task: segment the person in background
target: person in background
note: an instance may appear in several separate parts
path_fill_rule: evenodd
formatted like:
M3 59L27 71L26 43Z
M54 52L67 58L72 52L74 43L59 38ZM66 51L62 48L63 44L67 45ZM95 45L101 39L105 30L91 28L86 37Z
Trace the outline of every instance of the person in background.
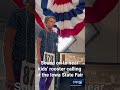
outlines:
M9 88L11 89L9 90L14 90L14 86L16 82L20 82L20 78L21 72L22 61L25 60L28 62L33 63L35 62L35 45L35 35L34 37L35 31L35 24L34 11L34 7L35 5L34 0L27 0L26 3L26 8L18 9L14 10L11 14L8 20L6 27L6 29L4 37L4 44L3 48L4 52L4 60L6 71L6 87Z

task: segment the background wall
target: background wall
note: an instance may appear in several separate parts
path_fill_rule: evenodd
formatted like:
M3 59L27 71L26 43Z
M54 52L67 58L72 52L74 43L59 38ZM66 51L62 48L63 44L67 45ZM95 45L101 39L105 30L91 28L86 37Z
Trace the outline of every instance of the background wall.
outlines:
M85 53L85 26L82 31L77 35L75 36L76 40L68 49L69 52L80 52ZM67 52L67 51L66 50L66 52Z
M120 13L120 0L119 2L115 8L100 22L99 23L95 23L94 25L99 32L100 32L98 36L97 34L97 37L96 37L90 42L89 43L86 47L86 62L90 62L105 63L120 63L120 25L119 21L120 23L120 17L119 19Z

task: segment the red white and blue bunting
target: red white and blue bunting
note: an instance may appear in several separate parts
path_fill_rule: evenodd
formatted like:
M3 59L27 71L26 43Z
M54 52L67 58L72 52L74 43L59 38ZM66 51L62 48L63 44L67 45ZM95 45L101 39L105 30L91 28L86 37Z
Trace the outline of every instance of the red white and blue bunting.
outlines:
M56 23L57 25L60 29L61 35L64 37L72 36L76 35L82 30L85 25L84 19L85 17L85 0L35 0L36 7L35 8L37 16L36 20L41 27L45 29L44 24L41 23L44 22L44 18L47 16L55 16L56 20Z

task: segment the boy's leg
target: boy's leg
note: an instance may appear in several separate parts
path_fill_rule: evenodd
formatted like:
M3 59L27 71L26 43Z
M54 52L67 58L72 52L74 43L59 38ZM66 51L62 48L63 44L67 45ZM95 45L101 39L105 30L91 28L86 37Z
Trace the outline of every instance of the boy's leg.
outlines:
M39 86L39 90L47 90L46 86L45 82L46 84L46 79L48 78L40 76ZM47 67L44 65L40 65L40 69L42 67ZM44 73L47 71L40 71L40 73ZM41 75L42 74L40 74L40 75Z
M48 90L51 84L53 77L47 77L46 84L46 86L47 90ZM53 75L54 71L49 71L49 69L47 73L49 74L52 73ZM53 66L52 65L48 65L48 68L52 68Z

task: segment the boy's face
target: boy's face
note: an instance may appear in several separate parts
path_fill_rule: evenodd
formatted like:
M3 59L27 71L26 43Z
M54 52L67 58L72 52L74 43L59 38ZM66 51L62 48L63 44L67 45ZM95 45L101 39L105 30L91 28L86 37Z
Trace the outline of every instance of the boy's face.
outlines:
M46 23L46 27L50 29L52 29L54 27L55 23L55 19L53 18L49 18L47 22Z

